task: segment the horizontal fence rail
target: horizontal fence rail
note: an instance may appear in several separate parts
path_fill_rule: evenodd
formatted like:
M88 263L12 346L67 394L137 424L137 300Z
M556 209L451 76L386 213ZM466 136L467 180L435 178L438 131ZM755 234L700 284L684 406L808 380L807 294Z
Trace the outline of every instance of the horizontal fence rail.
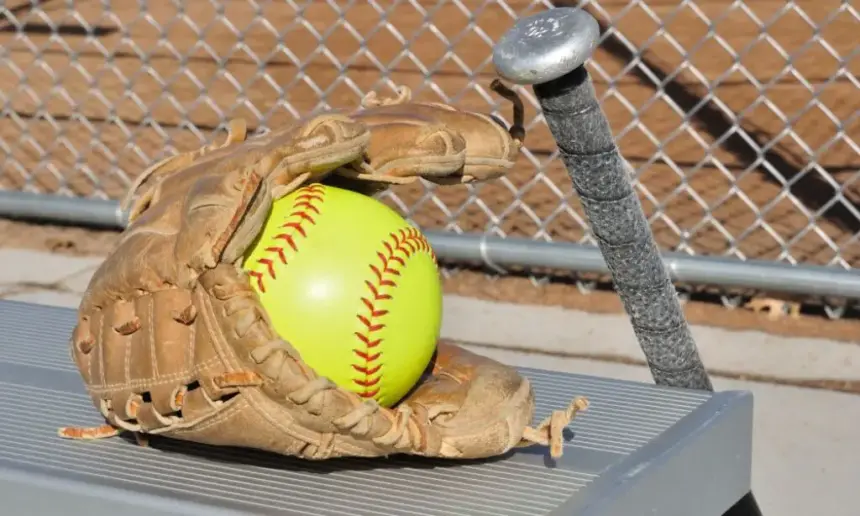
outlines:
M717 257L692 256L682 253L664 253L663 260L672 280L685 284L705 284L758 289L770 292L801 293L824 297L860 299L860 275L852 271L822 266L805 265L795 266L760 260L741 260ZM597 247L564 242L542 242L514 237L501 238L482 234L456 234L448 232L424 230L436 255L446 261L478 263L505 274L505 267L527 267L607 275L610 271ZM22 192L0 192L0 217L58 222L96 228L124 230L128 222L127 213L122 210L119 201L52 196Z
M123 223L113 204L151 161L210 142L235 117L245 118L251 131L289 123L310 111L356 106L368 91L390 96L397 85L410 86L416 99L449 102L509 119L509 105L490 91L492 45L519 18L550 7L579 5L601 22L601 45L587 65L622 152L634 170L636 187L661 249L698 272L711 265L721 284L768 288L753 278L766 268L781 281L772 290L855 297L851 286L833 290L810 282L853 284L860 251L860 48L855 44L860 15L853 2L834 0L775 2L683 0L560 2L513 0L417 0L230 2L161 0L107 3L95 0L5 2L0 9L0 191L0 214L62 218L83 217ZM522 265L541 264L562 250L596 252L583 213L530 89L519 89L526 103L526 146L515 168L502 180L476 186L438 187L425 183L396 186L380 198L434 235L449 234L448 249L495 249L496 258L517 256ZM28 197L18 192L51 195L33 214ZM84 209L77 199L98 199Z

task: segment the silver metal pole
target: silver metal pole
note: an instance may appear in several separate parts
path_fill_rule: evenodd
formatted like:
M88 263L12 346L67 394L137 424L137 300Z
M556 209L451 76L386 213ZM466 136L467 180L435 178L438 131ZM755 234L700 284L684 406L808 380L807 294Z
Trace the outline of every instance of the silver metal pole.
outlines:
M749 288L780 292L860 299L860 272L832 267L809 265L793 265L761 260L743 260L719 257L693 256L681 253L666 252L661 255L672 279L683 283ZM566 242L548 242L517 238L501 238L478 234L462 234L424 230L439 257L446 260L477 262L495 268L513 266L575 271L585 273L609 273L600 251L596 247ZM0 191L0 217L61 224L122 230L128 221L116 201L47 195L13 191Z
M16 191L0 191L0 217L58 223L68 225L77 225L94 227L123 229L127 222L126 214L121 210L118 201L80 198L67 196L47 195Z
M794 265L762 260L743 260L721 257L693 256L681 253L665 252L660 254L672 280L684 283L758 289L766 291L860 299L860 275L857 271L812 265ZM437 255L451 261L477 261L492 267L518 266L606 274L609 270L598 248L574 243L533 241L526 239L488 237L477 234L454 234L446 232L425 231Z

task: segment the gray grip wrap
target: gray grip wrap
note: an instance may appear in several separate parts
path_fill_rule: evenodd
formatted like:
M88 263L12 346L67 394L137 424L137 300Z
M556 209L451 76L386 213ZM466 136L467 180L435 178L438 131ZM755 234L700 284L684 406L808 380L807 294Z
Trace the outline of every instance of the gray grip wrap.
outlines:
M699 356L684 316L674 287L664 266L646 218L629 178L629 167L617 149L609 124L597 100L592 84L583 66L573 72L553 81L533 86L550 129L553 134L574 186L581 200L590 225L653 375L656 384L708 390L714 390Z

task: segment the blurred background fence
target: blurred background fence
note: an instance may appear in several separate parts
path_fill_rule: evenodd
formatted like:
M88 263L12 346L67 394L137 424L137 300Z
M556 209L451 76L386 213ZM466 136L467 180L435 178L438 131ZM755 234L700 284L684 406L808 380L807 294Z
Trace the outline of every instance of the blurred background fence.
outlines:
M857 7L848 1L610 0L556 2L519 0L191 1L6 0L0 11L0 194L23 192L116 201L147 164L177 150L187 150L218 137L232 117L245 117L251 130L287 123L315 109L355 107L368 91L391 96L394 84L410 86L418 99L448 102L511 119L509 104L490 91L492 45L518 18L554 6L582 6L602 24L602 43L588 66L622 152L632 165L640 197L661 249L699 257L722 257L853 270L860 256L860 93ZM571 242L591 246L582 212L530 89L520 89L526 102L527 146L514 171L502 181L471 187L397 186L383 198L427 230L548 242Z

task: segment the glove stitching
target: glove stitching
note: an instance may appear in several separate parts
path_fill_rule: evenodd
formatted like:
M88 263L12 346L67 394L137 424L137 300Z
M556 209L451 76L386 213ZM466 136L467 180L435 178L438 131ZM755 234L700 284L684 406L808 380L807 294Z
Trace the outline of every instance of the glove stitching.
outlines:
M436 258L429 243L417 229L409 227L389 234L390 240L381 242L387 252L378 251L379 265L371 263L369 267L373 272L375 281L364 280L370 296L361 298L362 304L368 309L365 314L357 313L357 318L366 329L362 332L354 332L361 346L352 350L359 360L351 366L362 376L352 379L354 383L363 389L357 393L364 398L375 398L380 392L379 384L383 375L383 363L376 363L384 353L376 350L383 341L382 337L375 338L373 334L385 328L381 320L389 311L380 308L379 303L393 299L392 293L383 293L384 290L396 288L397 284L393 277L399 276L401 268L406 266L406 260L417 252L428 252L435 262ZM405 258L401 258L398 254L403 254Z
M196 354L197 350L196 345L197 335L196 337L197 329L197 324L188 324L187 327L188 329L187 344L185 352L186 352L185 364L193 364Z
M154 380L136 380L125 382L107 384L103 382L101 385L89 387L93 393L104 393L113 391L119 389L125 389L139 387L145 388L158 386L174 382L185 377L189 377L198 376L214 366L220 365L220 359L216 357L199 364L198 366L185 371L181 371L158 377L154 377Z
M152 327L148 333L148 338L150 346L150 350L152 369L152 374L154 378L158 378L159 372L155 336L155 332ZM155 320L155 300L150 296L147 301L147 320L151 322Z
M105 314L102 314L102 319L99 330L99 340L102 344L102 347L98 351L98 363L96 364L99 369L99 375L101 379L101 383L103 384L107 383L106 378L105 365L105 355L104 351L105 335L104 330L106 325L105 322Z
M124 339L125 352L124 363L124 379L127 381L131 379L131 366L132 344L132 340L132 338Z

